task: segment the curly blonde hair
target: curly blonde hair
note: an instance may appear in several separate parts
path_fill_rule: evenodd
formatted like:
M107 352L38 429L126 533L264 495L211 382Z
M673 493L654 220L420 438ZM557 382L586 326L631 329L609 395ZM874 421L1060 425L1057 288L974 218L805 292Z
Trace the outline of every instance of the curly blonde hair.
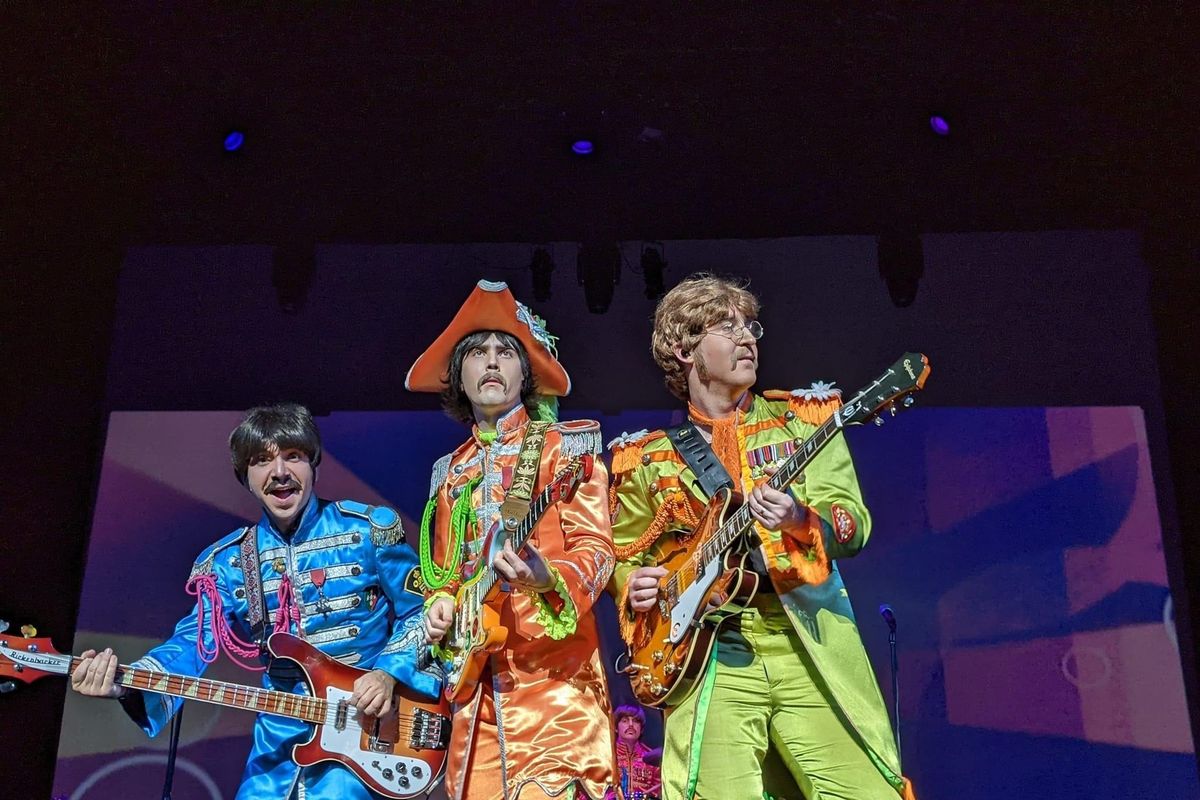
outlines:
M676 346L684 353L692 353L711 325L729 318L731 310L739 311L747 321L757 318L760 307L758 299L741 283L709 273L697 273L690 276L671 289L660 301L655 312L651 348L654 359L663 370L666 387L676 396L686 402L689 398L686 369L675 353ZM696 364L703 376L704 364L698 358Z

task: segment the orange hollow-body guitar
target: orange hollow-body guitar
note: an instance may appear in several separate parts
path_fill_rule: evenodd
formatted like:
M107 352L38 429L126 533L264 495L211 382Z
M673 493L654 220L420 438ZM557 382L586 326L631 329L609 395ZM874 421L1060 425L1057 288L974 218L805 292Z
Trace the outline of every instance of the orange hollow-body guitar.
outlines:
M450 731L449 705L443 700L425 701L398 683L392 711L382 717L362 716L349 702L354 682L367 672L341 663L298 638L286 633L274 633L267 642L271 654L297 663L311 692L308 696L237 684L153 671L121 665L118 669L116 683L132 689L302 720L314 726L311 739L293 748L292 758L301 768L330 760L343 764L375 793L398 800L425 795L435 787L445 768ZM0 634L0 675L30 682L47 674L70 675L81 659L57 653L48 638L30 638Z
M726 488L713 494L689 543L657 552L657 565L668 570L655 605L644 613L635 629L636 640L628 643L622 671L629 677L635 697L644 705L663 707L676 706L690 695L705 673L720 624L746 607L758 588L759 575L746 568L749 548L757 545L753 519L739 495ZM907 353L880 376L845 403L806 440L796 440L796 450L766 482L782 492L799 477L823 447L847 425L862 424L889 408L894 415L898 403L905 408L913 403L911 395L922 388L930 372L928 359L920 353ZM709 609L709 602L715 591L722 601L719 607Z

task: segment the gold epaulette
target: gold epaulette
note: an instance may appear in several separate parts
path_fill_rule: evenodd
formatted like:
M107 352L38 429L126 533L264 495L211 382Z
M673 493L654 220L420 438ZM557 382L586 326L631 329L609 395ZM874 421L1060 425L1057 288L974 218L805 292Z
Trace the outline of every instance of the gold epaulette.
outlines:
M633 433L625 433L609 442L608 448L613 452L611 470L612 475L617 475L631 471L641 465L644 446L654 440L665 437L666 433L662 430L650 431L644 429Z
M815 381L808 389L784 390L768 390L761 393L765 399L775 401L784 400L788 401L788 410L795 415L795 418L806 424L815 426L823 424L827 420L841 407L841 392L830 382Z

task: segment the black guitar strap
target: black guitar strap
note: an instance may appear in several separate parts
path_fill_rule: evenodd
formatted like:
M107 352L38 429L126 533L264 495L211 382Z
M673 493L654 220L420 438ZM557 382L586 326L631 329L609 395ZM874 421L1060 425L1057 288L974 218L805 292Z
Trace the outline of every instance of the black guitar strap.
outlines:
M706 498L711 498L721 489L734 487L734 481L719 460L709 444L690 420L686 420L680 424L666 429L666 434L675 448L695 475Z
M681 424L668 428L666 434L687 465L696 476L702 492L709 498L722 488L735 488L734 481L716 455L711 446L703 437L690 420L686 420ZM759 592L773 592L773 585L761 553L752 538L749 556L750 568L761 576Z

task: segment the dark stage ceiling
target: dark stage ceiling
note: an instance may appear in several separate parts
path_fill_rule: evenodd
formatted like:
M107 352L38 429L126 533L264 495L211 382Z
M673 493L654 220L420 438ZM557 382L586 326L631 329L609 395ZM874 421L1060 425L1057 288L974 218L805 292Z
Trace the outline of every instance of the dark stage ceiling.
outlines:
M568 3L470 5L310 3L194 5L146 3L90 4L68 11L53 3L9 7L5 49L6 193L17 222L35 226L63 218L132 243L331 241L577 240L868 233L891 227L936 231L1141 226L1153 218L1188 218L1195 210L1197 62L1191 4L816 4L808 3L698 4ZM572 135L595 138L597 153L583 160L570 153ZM233 126L246 131L246 145L232 157L220 145ZM951 135L936 137L927 122L935 112L950 120Z

